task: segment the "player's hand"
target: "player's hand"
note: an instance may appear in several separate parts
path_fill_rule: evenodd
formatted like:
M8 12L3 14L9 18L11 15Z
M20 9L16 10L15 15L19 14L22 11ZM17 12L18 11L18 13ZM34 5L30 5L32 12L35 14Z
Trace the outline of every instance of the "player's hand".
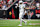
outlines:
M25 8L24 7L24 9L25 9Z

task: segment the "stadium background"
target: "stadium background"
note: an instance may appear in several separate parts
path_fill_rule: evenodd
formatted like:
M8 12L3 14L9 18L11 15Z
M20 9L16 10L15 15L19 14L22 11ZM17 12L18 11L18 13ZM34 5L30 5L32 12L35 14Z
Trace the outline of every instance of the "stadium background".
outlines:
M13 0L13 5L11 4L12 5L9 9L8 7L8 10L0 10L0 18L6 19L4 18L11 19L16 19L14 18L18 19L18 15L17 11L18 13L18 8L15 8L16 5L14 4L18 3L18 0ZM8 1L9 1L10 0L8 0ZM14 3L14 1L15 1L15 2ZM0 1L0 3L1 3L1 2Z
M16 9L15 6L17 5L13 5L7 10L0 10L0 18L4 18L11 19L18 19L19 17L19 8ZM32 19L36 19L40 19L40 16L39 18L35 15L38 14L40 14L40 10L37 10L37 8L33 10L29 10L34 12L34 16L33 14ZM4 12L3 11L7 12L6 13L6 15L3 15ZM13 4L18 3L18 1L17 1ZM26 18L27 20L27 15Z

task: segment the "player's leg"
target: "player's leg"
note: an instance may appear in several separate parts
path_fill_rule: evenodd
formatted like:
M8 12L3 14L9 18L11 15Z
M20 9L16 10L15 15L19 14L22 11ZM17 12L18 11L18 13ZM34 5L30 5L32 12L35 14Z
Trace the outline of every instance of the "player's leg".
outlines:
M25 24L26 26L27 20L26 22L23 18L22 20ZM22 17L22 19L25 14L23 10Z
M22 26L22 13L20 11L19 16L20 22L19 26Z
M27 21L24 21L24 19L22 19L22 22L26 23L24 24L27 25Z
M20 12L19 16L20 22L19 26L22 26L22 20L25 24L25 21L21 18L23 18L23 12Z
M26 26L26 21L25 21L22 19L24 14L23 13L25 12L20 12L19 16L20 22L19 26L22 26L22 20L25 24Z
M20 22L19 26L22 26L22 22L26 23L25 24L25 26L27 22L22 19L22 14L18 17L20 18Z

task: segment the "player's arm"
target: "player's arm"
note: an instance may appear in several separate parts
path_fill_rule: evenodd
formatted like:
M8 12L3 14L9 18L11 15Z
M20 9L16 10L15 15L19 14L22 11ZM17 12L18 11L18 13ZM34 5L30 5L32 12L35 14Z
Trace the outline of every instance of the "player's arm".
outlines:
M24 7L24 9L25 9L25 8Z
M26 5L24 3L24 9L26 9Z

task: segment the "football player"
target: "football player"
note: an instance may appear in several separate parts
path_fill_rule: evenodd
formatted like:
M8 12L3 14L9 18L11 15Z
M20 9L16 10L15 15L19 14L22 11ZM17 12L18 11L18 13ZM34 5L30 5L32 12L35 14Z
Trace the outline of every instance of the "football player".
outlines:
M25 24L25 26L27 22L22 19L25 13L24 11L25 7L25 3L24 5L23 1L19 1L19 16L20 22L19 26L22 26L22 22L26 23Z

